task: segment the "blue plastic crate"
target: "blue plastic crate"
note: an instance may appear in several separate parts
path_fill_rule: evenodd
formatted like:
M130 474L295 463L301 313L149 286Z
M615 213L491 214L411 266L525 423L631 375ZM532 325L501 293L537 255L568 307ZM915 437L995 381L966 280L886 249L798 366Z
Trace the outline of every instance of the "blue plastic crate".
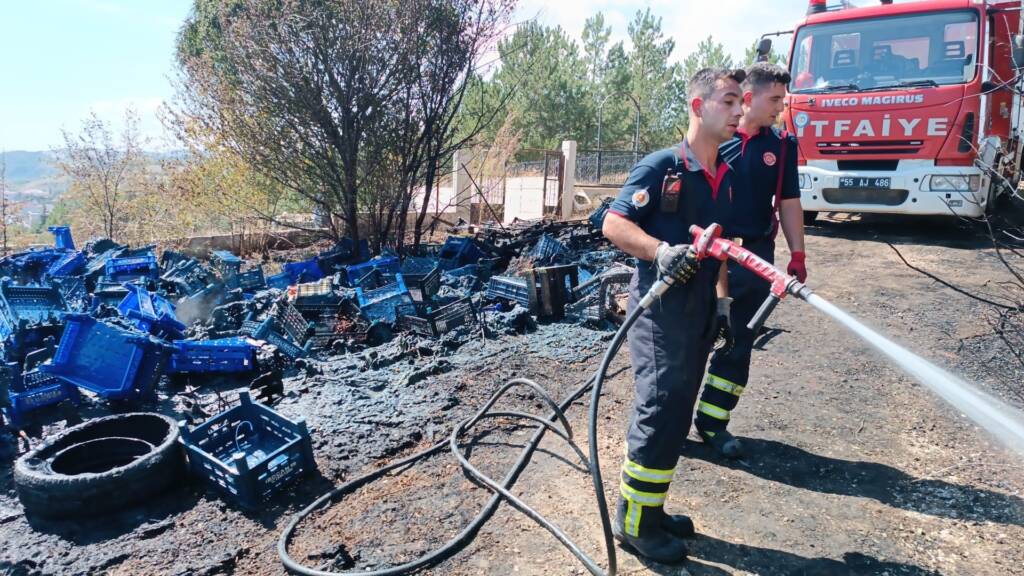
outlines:
M436 309L430 308L422 309L416 306L399 306L397 315L396 326L400 329L428 336L437 337L455 328L477 322L476 311L471 298L468 296Z
M220 339L196 341L192 340L184 340L175 343L175 350L170 357L168 367L168 373L206 373L247 372L254 369L254 347L243 338L224 338Z
M292 283L290 275L286 272L282 272L265 278L266 284L268 288L274 288L282 290L286 290Z
M5 410L5 414L12 425L17 428L27 423L30 412L68 400L78 406L82 400L77 388L57 377L37 370L33 370L17 376L10 382L9 403Z
M323 272L318 265L316 259L303 261L284 264L282 268L289 276L291 284L311 282L318 281L324 277Z
M488 299L502 299L516 302L526 307L530 307L530 298L529 283L525 278L502 276L493 276L490 280L488 284L486 295Z
M310 343L307 343L307 347L300 346L283 334L283 330L279 328L276 320L272 317L254 326L243 324L242 332L247 332L255 339L264 341L275 346L284 355L293 360L307 356L309 351Z
M471 237L448 237L438 253L438 258L443 269L447 270L475 263L484 255Z
M245 272L242 272L237 275L237 285L245 292L255 292L264 289L267 285L262 266L258 266Z
M52 277L62 277L73 276L81 272L85 268L86 260L85 253L73 251L67 253L59 259L53 262L47 269L47 276Z
M80 388L90 391L105 399L114 400L132 400L148 396L163 372L170 352L170 347L145 335L106 324L84 314L69 314L66 318L67 322L55 355L51 363L40 366L40 370L58 376Z
M31 338L28 333L49 326L59 325L63 316L68 313L68 305L54 286L18 286L6 279L0 280L0 341L17 335L18 339Z
M129 291L117 307L120 313L133 321L136 327L145 332L152 333L170 340L175 340L183 338L183 334L187 327L177 319L175 312L175 305L157 294L148 291L138 285L125 283L124 288Z
M564 245L556 239L547 234L542 234L528 255L535 260L550 262L555 258L565 253L566 249Z
M63 250L75 250L75 246L71 232L70 227L66 226L51 226L46 229L54 235L55 243L55 248Z
M171 285L178 296L191 296L201 291L208 286L213 278L211 273L198 261L190 258L184 259L169 259L170 263L160 278L163 283Z
M184 422L180 422L180 440L187 453L191 473L211 485L242 506L251 509L256 509L284 487L316 471L309 431L304 420L293 421L262 404L253 402L247 391L239 394L240 404L212 418L190 431Z
M357 302L361 311L367 318L374 320L392 322L396 321L396 306L413 303L413 299L407 287L401 274L396 274L394 282L373 290L356 289Z
M351 265L346 268L346 276L350 286L355 286L357 281L373 269L379 270L383 273L397 273L400 269L400 263L398 257L388 256L381 256L360 264Z
M113 280L123 279L128 276L143 276L156 279L159 275L159 266L156 256L150 253L145 255L117 258L112 258L106 261L105 266L105 275L108 279Z

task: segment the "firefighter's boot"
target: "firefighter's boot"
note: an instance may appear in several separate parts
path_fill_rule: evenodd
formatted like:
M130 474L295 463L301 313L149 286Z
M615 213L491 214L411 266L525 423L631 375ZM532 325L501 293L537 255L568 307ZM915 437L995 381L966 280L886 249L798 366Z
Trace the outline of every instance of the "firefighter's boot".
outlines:
M613 525L613 535L625 548L647 559L666 564L680 563L686 559L687 549L684 542L664 529L666 515L662 506L648 506L628 500L620 496L618 502L616 519Z
M698 433L704 442L712 447L718 455L730 459L739 459L743 458L745 454L742 443L736 438L727 429L723 429L718 431L702 430L698 430Z
M685 515L677 514L672 514L664 513L661 527L668 533L678 538L688 538L695 536L695 527L691 518Z

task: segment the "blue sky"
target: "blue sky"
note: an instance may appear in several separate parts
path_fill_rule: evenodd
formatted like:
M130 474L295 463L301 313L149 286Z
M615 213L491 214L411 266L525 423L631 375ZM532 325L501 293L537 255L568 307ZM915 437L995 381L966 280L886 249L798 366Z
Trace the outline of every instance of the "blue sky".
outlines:
M170 146L155 113L164 101L174 96L169 79L174 74L173 53L177 31L190 10L192 0L5 0L0 18L0 150L44 150L61 146L61 128L76 131L91 110L115 125L127 106L133 105L141 115L143 133L151 139L150 147L156 149ZM733 54L739 54L763 32L789 29L806 12L806 0L528 0L520 0L516 21L537 17L543 24L563 26L577 40L587 17L601 10L613 29L613 41L626 36L626 27L636 11L648 6L663 19L663 29L677 40L676 58L681 60L710 32Z

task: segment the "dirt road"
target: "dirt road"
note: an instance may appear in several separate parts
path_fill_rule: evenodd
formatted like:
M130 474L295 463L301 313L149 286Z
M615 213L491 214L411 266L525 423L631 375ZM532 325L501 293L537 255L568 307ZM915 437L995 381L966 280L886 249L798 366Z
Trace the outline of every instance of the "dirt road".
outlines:
M619 551L620 574L901 575L1024 575L1024 460L1012 456L979 429L806 305L787 299L768 323L771 330L755 353L751 381L730 426L744 440L751 454L744 463L719 462L698 442L687 442L671 489L670 510L692 514L700 534L691 542L691 560L680 568L648 564ZM334 484L442 437L505 380L517 375L533 377L560 398L592 372L610 334L554 323L532 334L468 343L436 370L416 372L442 355L397 361L374 370L355 364L342 373L289 380L285 413L306 415L314 431L316 455L323 477L305 482L265 511L241 513L198 485L176 491L146 507L76 525L27 523L14 496L7 463L0 472L0 574L284 574L274 548L280 530L294 512ZM986 306L965 298L906 268L884 242L894 242L910 261L972 291L1006 277L992 253L977 236L950 223L868 218L821 221L808 238L810 282L819 294L937 362L1021 408L1023 374L986 324ZM415 558L461 530L490 494L469 482L446 453L365 489L302 525L295 539L294 554L324 569L369 569ZM504 504L468 547L428 572L434 574L581 574L585 571L548 533ZM514 490L563 528L604 564L589 479L563 444L547 438ZM601 451L609 498L613 498L632 388L627 353L622 353L602 404ZM508 428L479 436L470 453L480 467L499 478L531 431ZM387 410L353 419L352 402L369 393ZM569 414L585 452L585 408L577 404ZM543 413L543 407L526 394L515 394L506 405Z
M719 462L691 435L671 488L670 509L693 515L700 535L691 542L691 559L683 568L646 564L620 551L620 574L964 575L1024 574L1024 461L1011 455L966 419L806 305L787 300L768 324L772 331L755 354L752 378L730 427L743 438L751 455L742 463ZM808 237L810 282L821 295L930 358L1020 407L1022 374L985 322L986 308L906 268L885 242L894 243L909 261L967 289L982 292L984 283L1007 278L991 251L953 224L876 217L858 221L824 221ZM550 535L505 506L472 547L437 573L554 574L583 573L580 566ZM558 459L541 454L517 486L518 492L576 537L594 557L599 557L597 522L586 476ZM628 370L609 382L603 411L602 460L609 498L613 498L632 387ZM552 441L544 445L571 462L572 453ZM580 434L585 431L582 408L572 420Z

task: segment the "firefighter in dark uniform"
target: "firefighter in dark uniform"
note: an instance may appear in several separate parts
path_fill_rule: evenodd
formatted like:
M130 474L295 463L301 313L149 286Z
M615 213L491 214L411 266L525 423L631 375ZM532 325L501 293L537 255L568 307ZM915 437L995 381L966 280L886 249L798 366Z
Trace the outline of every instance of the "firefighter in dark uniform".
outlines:
M649 559L669 563L684 560L687 548L681 537L693 535L693 524L687 516L666 514L664 508L669 487L692 416L708 355L717 335L728 332L728 325L716 326L716 296L726 296L725 266L715 259L702 262L687 282L672 287L655 305L643 313L627 335L635 378L635 399L629 425L614 532L621 543ZM739 153L739 139L734 137L742 111L740 85L744 78L743 70L705 69L696 73L688 85L689 128L681 145L650 154L637 163L604 220L602 231L611 242L640 261L630 285L628 306L632 309L660 276L673 273L672 265L692 242L688 230L693 223L704 227L716 222L728 230L734 186L730 160ZM720 146L731 138L735 144L730 148Z
M729 235L740 238L744 247L769 262L774 263L775 238L780 222L791 253L787 272L802 282L806 280L803 220L797 169L797 147L795 138L773 126L782 110L790 75L781 66L760 62L749 67L742 86L744 115L740 123L741 155L735 167L737 184L733 204L733 217ZM742 444L726 430L731 414L747 384L753 344L756 336L746 326L769 293L769 284L735 262L728 261L729 294L732 298L730 310L734 341L732 346L714 352L697 410L696 425L699 435L721 455L730 458L743 457Z

